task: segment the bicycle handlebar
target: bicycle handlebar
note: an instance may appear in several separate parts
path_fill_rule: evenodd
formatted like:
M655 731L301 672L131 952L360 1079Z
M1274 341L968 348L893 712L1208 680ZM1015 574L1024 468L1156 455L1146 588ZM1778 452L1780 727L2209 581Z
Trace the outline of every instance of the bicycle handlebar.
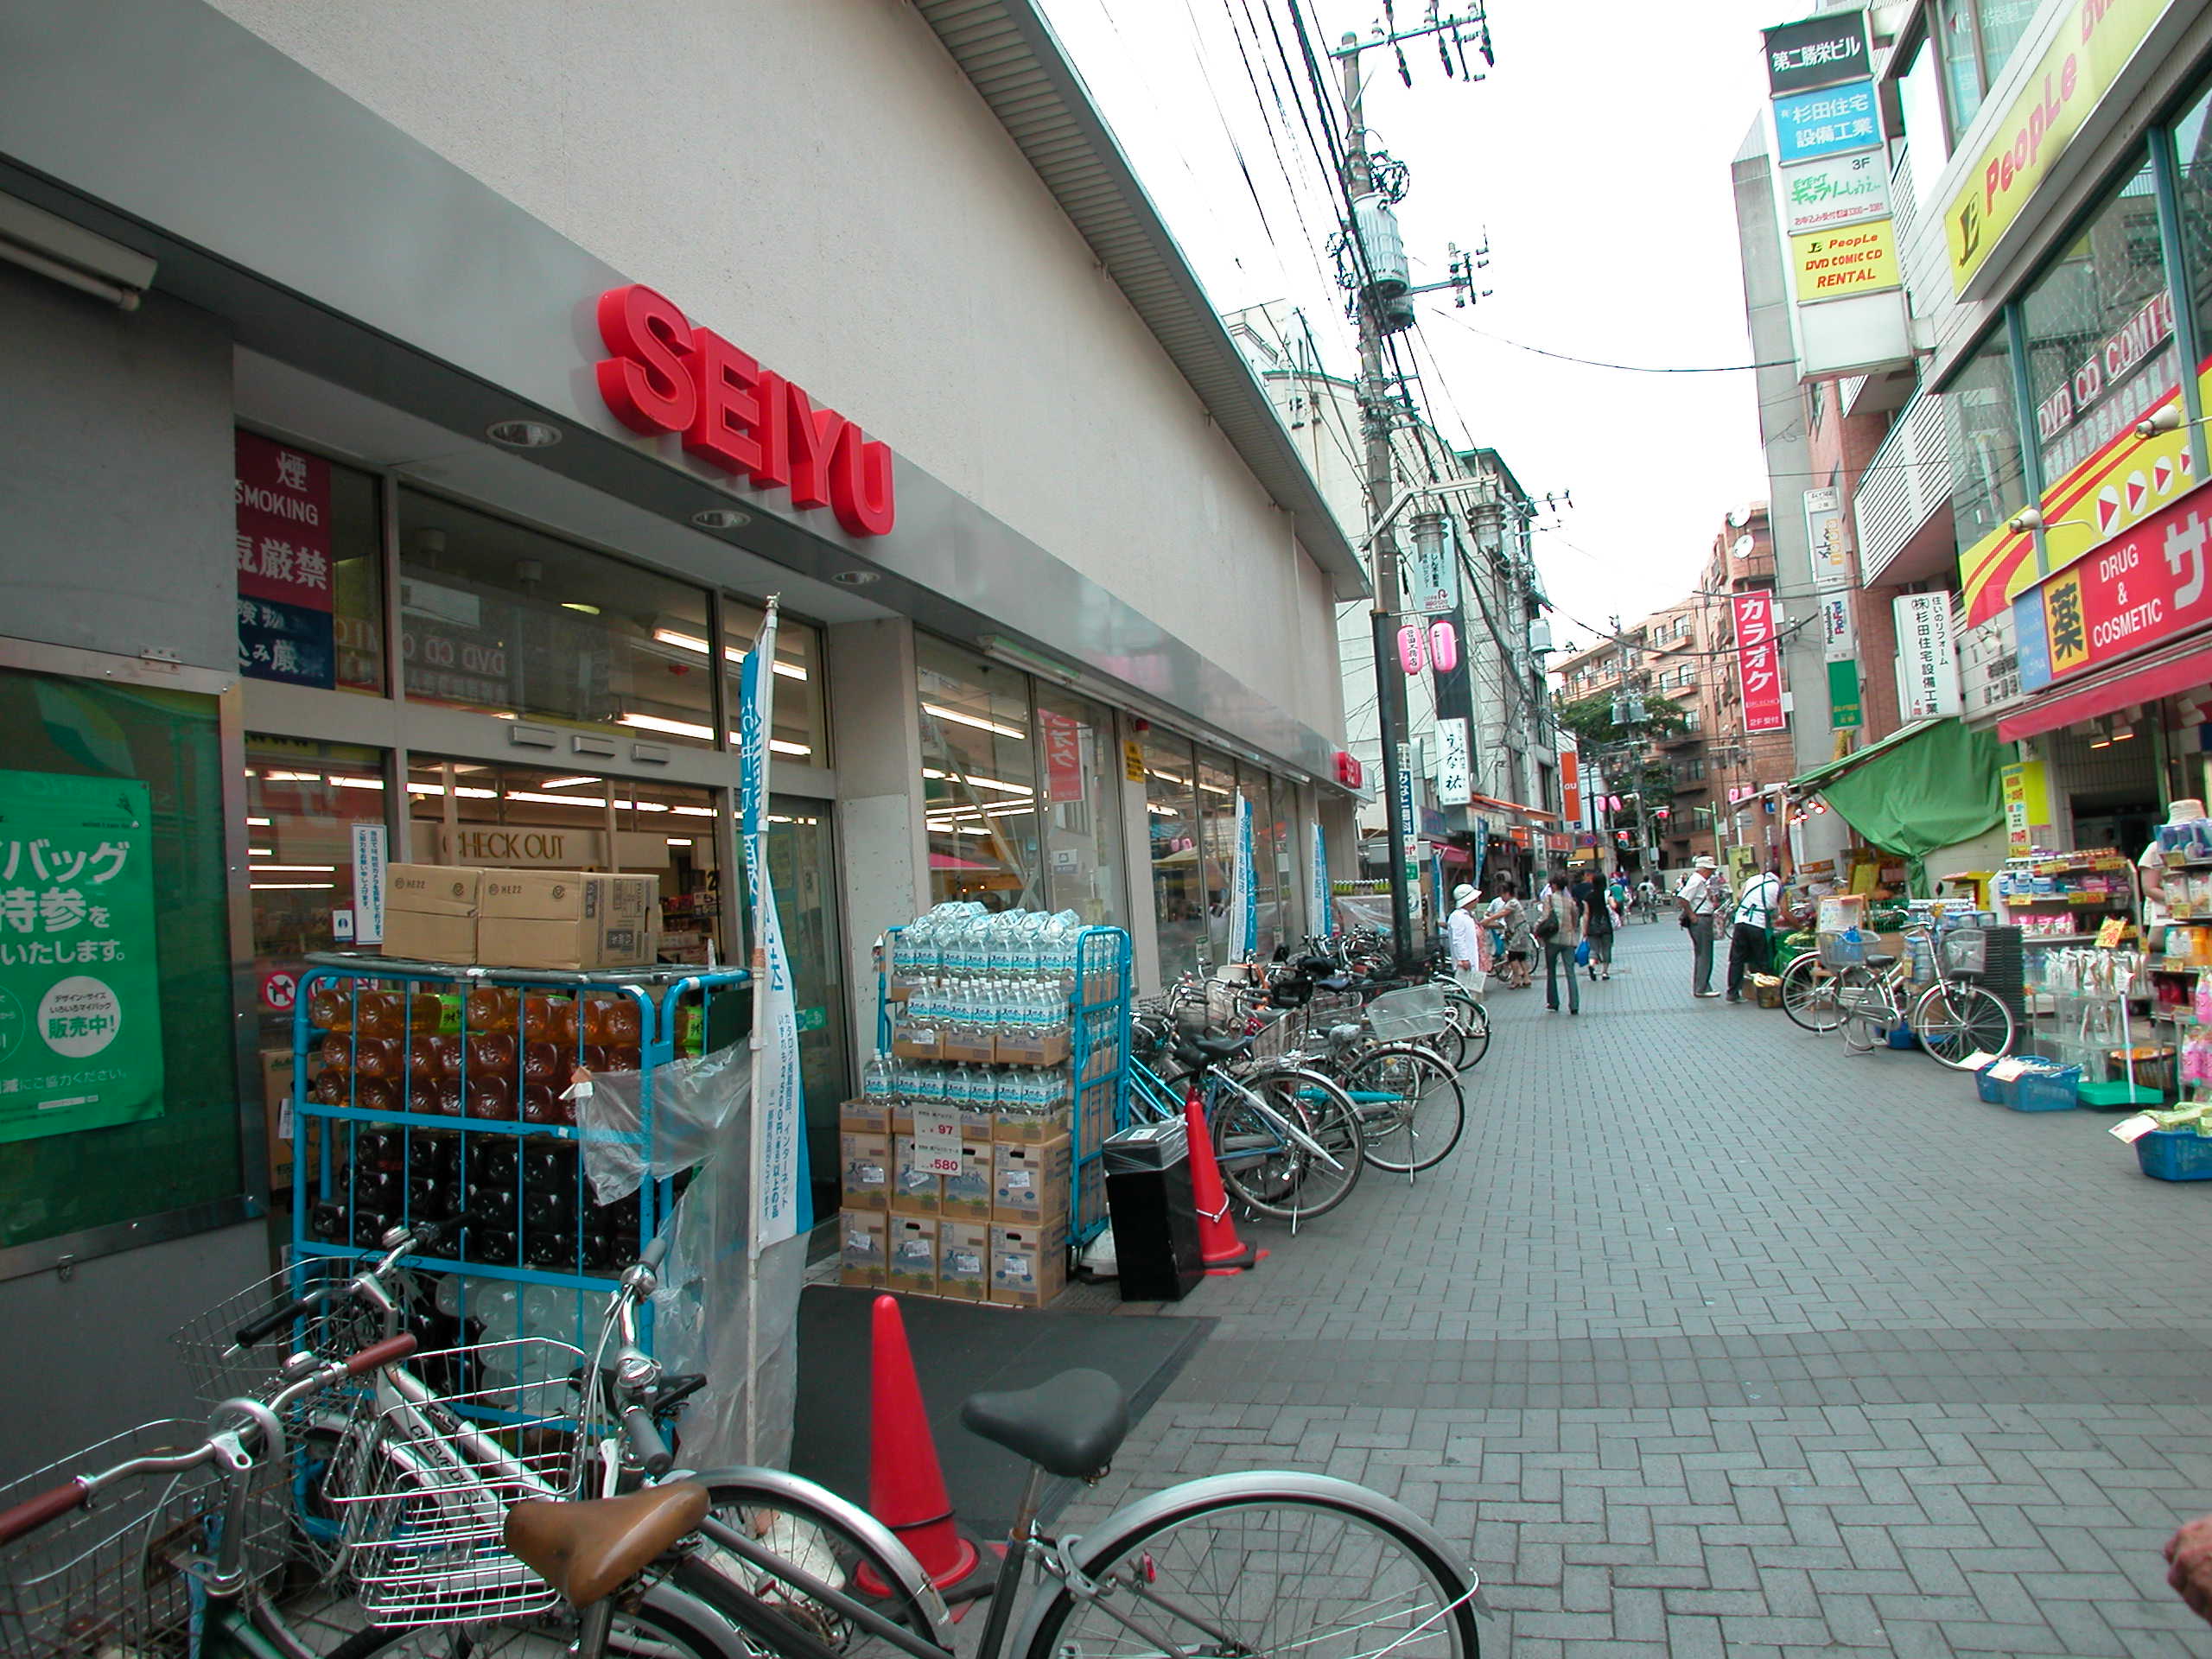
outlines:
M632 1405L622 1409L620 1418L624 1432L645 1475L658 1478L673 1466L675 1458L660 1434L651 1409L643 1405Z
M357 1377L410 1357L417 1349L417 1339L413 1333L404 1332L385 1338L357 1352L343 1363L341 1369L344 1376Z
M89 1503L94 1491L92 1482L80 1476L65 1484L13 1506L0 1514L0 1545L9 1544Z

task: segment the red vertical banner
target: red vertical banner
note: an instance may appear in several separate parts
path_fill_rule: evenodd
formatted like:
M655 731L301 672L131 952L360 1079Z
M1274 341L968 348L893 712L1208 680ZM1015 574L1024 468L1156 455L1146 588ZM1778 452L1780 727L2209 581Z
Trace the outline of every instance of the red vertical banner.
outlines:
M1084 798L1080 722L1074 717L1046 710L1039 711L1046 766L1046 800L1053 804L1077 803Z
M1760 590L1732 596L1745 732L1760 733L1787 729L1783 709L1772 594Z
M329 689L334 684L334 658L330 474L327 461L254 434L235 433L236 563L240 669L246 676Z
M1560 775L1563 791L1563 817L1568 823L1579 823L1583 820L1579 772L1579 752L1573 750L1566 750L1560 753Z

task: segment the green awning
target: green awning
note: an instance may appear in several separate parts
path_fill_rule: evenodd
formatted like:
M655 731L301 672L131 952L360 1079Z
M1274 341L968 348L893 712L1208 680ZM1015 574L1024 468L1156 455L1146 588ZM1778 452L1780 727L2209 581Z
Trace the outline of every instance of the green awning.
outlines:
M1793 779L1792 791L1816 793L1875 848L1915 858L1986 833L2003 822L1998 745L1990 733L1969 729L1955 717L1910 726L1868 747Z

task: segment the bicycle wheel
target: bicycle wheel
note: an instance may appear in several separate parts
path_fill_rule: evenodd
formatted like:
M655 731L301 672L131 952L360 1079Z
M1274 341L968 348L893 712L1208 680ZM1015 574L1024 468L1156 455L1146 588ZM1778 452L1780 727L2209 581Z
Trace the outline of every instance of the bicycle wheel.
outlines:
M1452 1150L1463 1133L1465 1113L1464 1092L1452 1069L1436 1056L1414 1045L1395 1045L1365 1052L1344 1066L1344 1084L1361 1116L1365 1160L1376 1167L1395 1173L1409 1173L1432 1167Z
M1821 1034L1836 1030L1843 1021L1843 1012L1839 995L1840 980L1838 976L1822 968L1816 954L1808 953L1795 959L1784 968L1780 976L1780 995L1783 1010L1799 1027Z
M1939 1063L1953 1069L1962 1069L1967 1058L1980 1051L2001 1058L2009 1052L2016 1033L2015 1020L2010 1009L1986 988L1939 979L1923 994L1911 1010L1910 1024L1923 1048Z
M1463 1071L1478 1064L1486 1054L1491 1040L1491 1024L1485 1004L1471 999L1466 1008L1468 1022L1463 1028L1461 1051L1457 1068Z
M1211 1122L1217 1165L1229 1195L1260 1215L1295 1222L1323 1215L1347 1198L1363 1166L1361 1125L1355 1108L1338 1084L1318 1071L1284 1067L1230 1083L1216 1096Z
M1256 1474L1214 1477L1173 1488L1108 1521L1105 1534L1084 1539L1080 1571L1105 1594L1084 1599L1058 1586L1042 1611L1025 1659L1167 1659L1187 1655L1296 1655L1300 1659L1351 1659L1388 1653L1394 1659L1478 1659L1479 1643L1471 1607L1478 1580L1429 1526L1398 1504L1351 1484L1319 1476Z
M1843 1035L1846 1046L1855 1052L1865 1052L1885 1045L1888 1033L1897 1025L1903 1015L1885 983L1864 979L1840 986L1837 993L1843 1014Z
M576 1620L572 1610L564 1609L529 1623L426 1625L402 1629L362 1628L326 1656L326 1659L489 1659L504 1652L556 1659L575 1641ZM711 1610L695 1606L656 1605L650 1597L643 1605L617 1611L609 1637L607 1653L628 1659L721 1659L743 1640L735 1632L715 1629ZM256 1620L283 1651L293 1651L283 1637ZM300 1634L296 1625L284 1632L296 1643Z

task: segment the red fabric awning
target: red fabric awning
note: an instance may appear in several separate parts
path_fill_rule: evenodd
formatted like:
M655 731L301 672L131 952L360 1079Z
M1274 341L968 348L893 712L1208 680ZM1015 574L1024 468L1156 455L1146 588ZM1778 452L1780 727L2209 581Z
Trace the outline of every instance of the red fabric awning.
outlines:
M2015 741L2110 713L2123 707L2163 698L2212 682L2212 635L2201 633L2149 656L2106 671L2056 693L2045 692L2042 700L2020 713L2000 720L1996 733L2001 741Z

